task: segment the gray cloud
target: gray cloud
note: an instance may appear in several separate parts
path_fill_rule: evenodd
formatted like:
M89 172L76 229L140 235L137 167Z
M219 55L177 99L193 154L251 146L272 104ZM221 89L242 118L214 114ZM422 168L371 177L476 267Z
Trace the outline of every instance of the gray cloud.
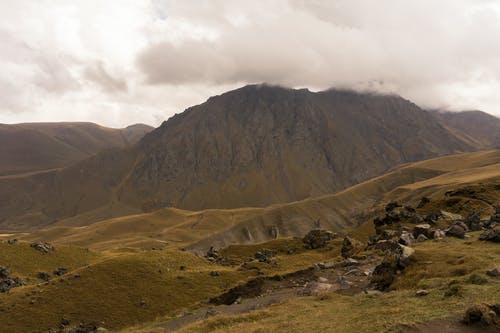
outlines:
M500 44L496 41L500 33L500 2L491 0L339 0L335 1L307 0L228 1L223 0L197 1L174 0L124 1L116 2L93 0L71 2L64 0L16 1L0 0L0 11L3 15L0 24L0 122L47 121L96 121L108 126L124 126L130 123L143 122L155 125L172 115L211 96L248 83L266 82L294 87L306 87L316 90L333 87L375 90L399 94L425 107L438 107L456 110L474 108L500 115Z
M127 91L127 82L123 79L115 77L108 73L104 66L102 62L99 61L94 64L86 68L84 72L84 76L88 79L99 85L104 91L111 93L119 92L123 92Z
M218 37L213 39L201 38L158 42L151 45L138 56L138 65L150 84L181 84L202 83L211 84L247 82L266 82L294 86L308 86L322 89L330 87L371 88L399 93L427 106L453 106L451 96L457 88L472 86L470 96L489 80L498 85L500 78L500 43L495 42L500 33L500 17L498 8L488 6L493 2L452 0L446 1L348 1L297 1L260 3L260 10L253 7L241 25L231 23L230 9L226 3L204 8L201 14L199 8L182 8L181 15L196 18L198 24L210 30L220 29ZM464 96L457 101L457 109L477 101L472 97ZM170 8L175 14L177 8L170 3Z

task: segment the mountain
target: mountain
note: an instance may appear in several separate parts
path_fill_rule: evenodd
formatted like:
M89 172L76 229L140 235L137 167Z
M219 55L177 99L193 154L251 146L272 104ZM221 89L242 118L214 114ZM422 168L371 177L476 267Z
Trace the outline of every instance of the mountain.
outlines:
M489 148L500 148L500 118L491 115L481 111L463 111L461 112L435 112L435 114L443 125L465 141L467 141L473 145L483 146Z
M260 206L293 201L335 192L378 175L397 165L453 153L485 148L461 138L444 126L433 114L400 97L335 90L312 92L306 89L297 90L265 85L251 85L216 96L173 117L148 134L135 146L102 152L68 168L25 177L0 179L0 225L4 229L23 229L44 226L66 218L80 216L85 224L108 218L158 209L167 206L193 210L212 208L228 208Z
M123 147L134 144L154 128L143 124L135 124L122 129L118 129L103 127L93 123L24 123L9 125L0 123L0 142L8 144L0 144L0 176L58 168L68 166L106 149L117 147Z

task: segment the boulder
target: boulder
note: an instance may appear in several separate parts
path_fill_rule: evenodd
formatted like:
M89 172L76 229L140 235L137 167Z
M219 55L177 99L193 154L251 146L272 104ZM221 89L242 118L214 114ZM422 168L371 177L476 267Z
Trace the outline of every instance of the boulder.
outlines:
M431 225L427 223L423 223L425 224L419 224L415 226L413 230L413 235L417 240L419 235L423 235L427 237L427 239L432 237L433 231L431 228Z
M16 239L10 239L7 241L9 245L13 245L17 243L19 241Z
M458 222L446 229L446 236L449 236L459 238L465 238L465 235L467 230L463 225Z
M473 231L477 231L482 230L482 226L481 219L480 220L481 214L478 212L474 212L476 213L473 213L466 218L464 222L467 226L469 230Z
M313 249L322 248L328 245L329 241L335 238L337 235L331 231L319 229L315 229L308 232L303 239L304 246L308 249Z
M446 235L445 231L441 230L442 229L438 229L434 231L433 239L438 240L442 239L446 237Z
M0 267L0 279L8 278L9 274L10 276L10 271L7 267L1 266Z
M46 272L38 272L37 277L38 278L45 281L49 281L51 278L50 274Z
M407 246L411 246L415 241L413 234L406 231L403 231L400 236L398 242L403 245Z
M261 250L263 251L259 251L254 254L254 258L258 260L260 262L267 263L271 263L272 261L272 257L274 256L274 252L271 252L273 251L266 249Z
M42 253L46 254L50 252L54 251L54 247L51 244L42 242L36 242L31 244L31 247L38 251L42 252Z
M10 290L10 289L24 285L25 283L24 281L17 277L13 278L0 279L0 293L4 293Z
M218 258L219 256L219 254L217 250L212 246L211 246L208 251L207 250L206 256L208 259L212 259L213 260Z
M352 256L361 251L364 247L364 245L359 241L353 238L346 236L343 241L342 245L341 252L342 257L347 258Z
M495 268L490 270L487 270L486 273L488 276L495 277L500 277L500 267Z
M417 203L417 208L422 208L430 202L430 199L428 197L424 196L420 199L420 200L418 204Z
M500 304L493 305L485 304L478 304L474 305L467 309L463 319L463 323L467 325L480 325L484 327L495 326L500 328Z
M53 272L54 275L59 276L66 274L68 271L67 269L63 267L58 267L60 268L56 268Z
M428 240L428 236L427 238L424 234L420 234L417 238L416 241L419 242L423 242L427 240Z
M488 241L498 243L500 242L500 227L498 227L494 229L490 229L485 231L479 236L479 240Z

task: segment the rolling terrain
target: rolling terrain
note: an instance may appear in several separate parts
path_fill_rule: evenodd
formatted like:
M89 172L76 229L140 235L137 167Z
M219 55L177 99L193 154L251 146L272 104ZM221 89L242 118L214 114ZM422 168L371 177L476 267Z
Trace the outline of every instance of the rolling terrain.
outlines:
M134 146L102 152L67 168L21 177L0 177L0 229L6 232L32 230L71 218L80 225L141 212L151 212L163 207L173 207L185 210L194 210L249 207L262 207L330 194L379 175L398 165L439 156L488 148L489 144L483 140L471 141L449 129L433 114L400 97L332 90L314 93L304 89L298 90L262 85L251 85L214 97L175 116L147 135Z
M59 221L54 225L21 237L31 241L46 241L106 250L121 247L146 249L170 247L174 248L185 247L197 253L205 253L211 245L220 248L233 244L253 243L271 240L277 237L303 236L309 230L319 227L338 232L348 232L371 218L378 204L394 200L417 201L423 196L444 196L445 192L455 187L484 182L496 184L500 182L500 150L459 154L410 164L337 193L285 204L278 204L263 208L213 209L198 211L190 211L171 208L165 208L149 213L136 214L100 221L87 226L85 217L82 222L75 218Z
M461 315L469 305L484 302L494 302L500 297L497 279L484 274L500 261L497 244L479 240L480 232L469 232L466 239L447 237L440 241L430 240L413 244L416 253L409 266L397 276L389 292L363 292L353 287L312 295L305 293L308 284L321 278L334 284L339 274L353 281L341 257L342 236L338 236L325 248L305 249L300 238L308 231L319 226L366 242L373 230L372 220L384 211L387 202L398 200L405 205L418 207L423 195L430 201L416 212L426 214L441 210L465 216L479 211L483 220L494 214L493 206L500 203L500 151L494 150L448 156L405 165L386 174L331 195L263 208L217 209L194 212L168 208L99 222L88 226L79 226L76 220L62 220L55 226L31 233L2 235L0 265L8 267L10 276L24 279L26 284L0 294L0 331L17 332L48 332L59 327L86 324L127 332L168 332L175 328L187 332L213 331L218 332L272 332L285 328L290 332L334 330L338 332L384 331L405 332L419 323ZM381 260L379 252L367 249L354 256L370 272L373 268L370 260ZM242 290L239 304L227 305L212 302L232 290ZM195 254L205 252L208 245L215 245L224 260L211 260ZM44 253L29 245L49 241L55 249ZM315 263L332 261L338 264L326 269L312 269ZM273 253L271 259L256 260L257 253ZM419 289L427 289L429 296L414 296ZM269 226L278 226L278 234L267 232ZM40 271L51 276L47 282L41 279ZM458 287L459 296L445 296ZM54 274L61 267L66 269L62 275ZM248 230L253 237L248 238L241 230Z
M5 176L65 167L75 163L106 149L129 146L134 144L154 128L141 124L135 124L122 129L107 128L91 123L24 123L11 125L0 124L0 149L0 177Z

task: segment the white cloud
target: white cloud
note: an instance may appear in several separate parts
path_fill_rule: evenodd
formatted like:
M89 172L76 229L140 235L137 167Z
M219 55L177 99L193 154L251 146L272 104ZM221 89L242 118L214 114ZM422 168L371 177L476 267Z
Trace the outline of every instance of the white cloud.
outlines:
M76 120L94 121L111 126L123 126L135 122L144 122L156 125L173 114L193 104L198 104L210 96L247 83L264 82L316 89L332 87L371 88L398 93L423 106L456 109L476 108L500 115L500 44L496 40L500 34L500 6L497 1L477 0L421 0L417 1L377 0L307 1L303 0L235 1L132 1L0 0L0 10L3 15L0 25L0 122Z

